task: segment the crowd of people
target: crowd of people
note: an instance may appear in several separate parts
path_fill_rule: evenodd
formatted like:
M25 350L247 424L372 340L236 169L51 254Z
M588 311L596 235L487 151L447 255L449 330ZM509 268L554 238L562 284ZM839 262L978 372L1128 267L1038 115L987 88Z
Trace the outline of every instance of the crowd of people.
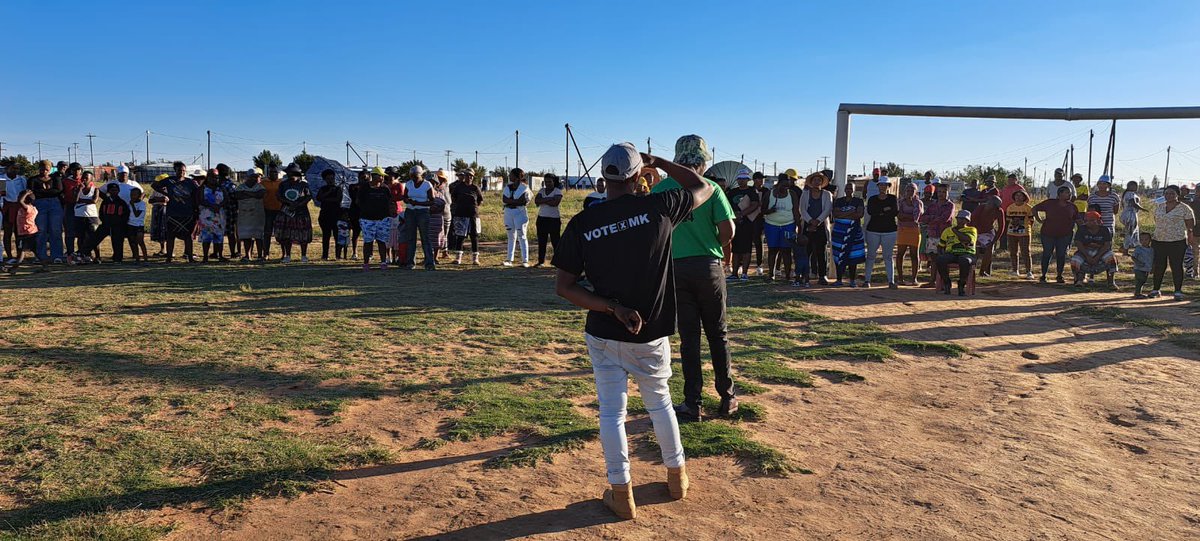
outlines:
M937 287L949 295L955 281L949 273L957 266L957 293L965 295L971 275L992 276L995 254L1006 251L1013 276L1064 283L1068 265L1078 286L1102 276L1113 288L1118 267L1128 265L1135 274L1135 296L1159 297L1166 270L1172 273L1175 297L1181 297L1184 275L1197 275L1196 217L1200 201L1184 187L1167 186L1154 210L1155 228L1143 236L1138 214L1144 210L1137 183L1131 182L1117 195L1108 176L1101 176L1090 188L1077 173L1068 181L1060 168L1040 203L1013 173L998 187L994 177L969 181L955 201L950 199L951 186L930 173L899 186L877 169L859 188L853 181L833 186L831 170L800 177L794 169L785 170L768 189L765 175L741 167L730 189L726 178L709 178L722 188L719 198L730 208L723 251L727 280L748 280L753 266L765 278L786 280L794 286L873 287L876 262L882 261L886 286ZM266 261L277 243L282 263L291 262L294 251L307 263L314 232L309 204L316 204L322 259L358 259L361 236L363 270L394 265L414 269L419 245L426 270L442 262L479 264L481 190L469 168L456 172L453 183L445 170L364 168L353 182L324 169L320 187L313 193L299 165L247 171L236 181L226 164L190 176L185 165L176 161L173 175L160 175L145 190L122 164L113 178L98 181L78 164L42 162L36 175L26 178L10 163L2 187L5 264L9 273L32 260L42 272L51 264L100 263L100 245L108 239L112 262L124 262L126 245L134 263L146 264L151 256L175 261L178 241L184 261ZM502 189L503 221L508 238L502 265L531 267L528 227L530 202L536 206L537 267L560 241L563 185L555 175L546 175L534 192L521 169L514 168ZM645 196L665 185L657 171L647 169L632 187L633 196ZM587 209L605 201L605 180L601 177L583 203ZM1036 271L1031 250L1035 233L1042 249ZM157 252L148 255L146 233Z
M1167 268L1172 272L1175 299L1182 298L1183 277L1197 275L1195 254L1200 231L1196 223L1200 200L1185 187L1171 185L1162 190L1162 201L1154 207L1154 233L1141 233L1138 212L1145 211L1136 182L1128 182L1121 195L1113 191L1111 178L1102 175L1090 190L1078 173L1068 182L1060 168L1047 189L1049 198L1034 204L1034 195L1011 173L999 188L994 177L968 182L955 202L950 198L951 186L927 172L922 180L907 181L896 191L893 181L876 169L862 186L863 197L857 196L858 187L851 181L839 188L830 184L831 172L814 173L801 180L795 170L786 170L769 189L764 186L765 175L744 169L737 174L736 185L726 191L734 230L725 261L729 281L748 281L753 260L758 274L770 279L785 279L795 286L872 287L876 260L882 259L886 286L940 287L943 293L952 293L952 267L957 267L957 293L965 296L971 275L993 276L995 254L1007 251L1011 275L1033 281L1035 274L1031 246L1035 233L1041 246L1039 282L1066 283L1065 269L1071 267L1073 284L1082 285L1103 275L1108 286L1115 288L1119 262L1124 256L1134 272L1136 297L1159 297ZM763 240L767 246L765 267L763 261Z

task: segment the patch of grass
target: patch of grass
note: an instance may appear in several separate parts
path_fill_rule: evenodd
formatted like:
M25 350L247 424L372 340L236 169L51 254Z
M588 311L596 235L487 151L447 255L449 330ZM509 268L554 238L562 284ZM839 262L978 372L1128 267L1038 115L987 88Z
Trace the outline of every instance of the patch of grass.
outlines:
M852 382L857 382L866 381L865 377L855 373L846 371L831 369L824 369L813 371L813 374L823 377L835 383Z
M965 347L955 343L945 342L934 342L922 341L900 338L889 338L884 342L888 345L899 350L918 353L930 353L937 354L949 357L959 357L969 350Z
M700 423L688 423L680 426L680 433L685 451L688 457L727 456L732 457L745 464L751 472L769 475L786 476L792 473L808 474L812 472L797 465L789 458L781 452L751 439L746 431L741 428L720 422L707 421Z
M500 383L482 383L466 387L449 401L449 406L466 411L462 417L451 422L446 434L447 440L469 441L492 436L514 433L540 437L539 441L489 460L485 465L492 467L531 466L543 462L550 462L554 454L579 447L599 433L595 420L583 416L565 399L540 396L535 392L524 392L512 385Z
M10 531L0 531L0 541L49 541L72 540L130 541L153 541L171 532L171 526L138 524L121 520L108 514L92 514L55 522L38 524Z
M813 386L811 375L806 372L789 367L777 361L771 360L764 360L745 364L739 366L739 373L767 383L779 383L805 387Z
M1064 311L1065 314L1075 314L1096 319L1110 321L1130 326L1139 326L1157 329L1168 329L1176 326L1172 323L1166 320L1144 317L1130 313L1118 307L1108 306L1081 305Z

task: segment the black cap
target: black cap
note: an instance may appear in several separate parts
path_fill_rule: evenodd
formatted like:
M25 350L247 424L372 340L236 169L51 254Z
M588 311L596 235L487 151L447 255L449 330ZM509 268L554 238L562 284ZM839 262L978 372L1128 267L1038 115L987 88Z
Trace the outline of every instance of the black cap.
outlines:
M294 174L303 175L304 173L299 166L295 163L290 163L285 169L285 173L289 174Z
M763 172L755 172L752 177L752 179L756 180L765 178L765 176Z

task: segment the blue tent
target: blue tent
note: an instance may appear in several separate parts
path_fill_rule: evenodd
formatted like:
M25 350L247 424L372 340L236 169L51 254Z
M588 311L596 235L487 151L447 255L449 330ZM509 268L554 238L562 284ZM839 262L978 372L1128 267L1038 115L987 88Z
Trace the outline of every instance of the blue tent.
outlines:
M305 176L311 191L315 195L317 191L326 184L320 175L325 169L332 169L335 173L334 183L343 187L343 208L349 208L349 190L344 188L358 183L358 175L356 171L347 167L336 161L319 156L315 156L312 164L307 171ZM314 200L314 204L320 207L320 202Z

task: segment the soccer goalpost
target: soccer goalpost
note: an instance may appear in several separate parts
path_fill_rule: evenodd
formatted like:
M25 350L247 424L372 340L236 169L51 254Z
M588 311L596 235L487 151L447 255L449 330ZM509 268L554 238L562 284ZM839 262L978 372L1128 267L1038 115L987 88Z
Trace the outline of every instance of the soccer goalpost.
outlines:
M837 110L834 179L830 181L837 185L839 193L844 193L844 185L847 181L847 165L851 115L915 116L928 117L1057 120L1073 121L1080 120L1130 120L1200 119L1200 107L1191 106L1179 107L1115 108L1033 108L911 105L869 104L848 104L842 103ZM1090 183L1094 179L1086 179Z

